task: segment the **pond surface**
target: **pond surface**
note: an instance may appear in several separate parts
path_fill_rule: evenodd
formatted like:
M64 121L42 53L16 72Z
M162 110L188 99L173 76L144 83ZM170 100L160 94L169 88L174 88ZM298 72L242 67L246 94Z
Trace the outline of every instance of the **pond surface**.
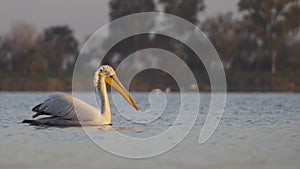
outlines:
M95 144L80 127L74 128L38 127L20 123L24 119L30 119L32 115L31 108L42 101L51 93L37 92L0 92L0 169L21 168L50 168L111 169L169 168L210 169L220 168L233 169L258 169L262 168L269 169L296 169L300 168L300 94L266 94L254 93L250 94L244 93L239 94L228 93L225 112L218 128L211 138L204 144L198 144L198 137L205 120L210 102L210 95L206 93L201 94L201 103L197 119L193 128L186 138L177 146L164 154L150 158L142 159L133 159L120 157L105 151ZM146 121L150 119L148 123L136 123L126 120L124 112L118 112L112 105L112 127L126 135L133 137L148 137L159 134L172 125L176 118L180 104L180 94L172 93L167 96L168 101L164 112L159 114L159 106L155 112L148 112ZM150 106L147 93L134 93L133 97L142 110ZM86 97L94 98L93 94L85 93ZM98 128L91 128L91 130L98 130ZM183 105L187 111L188 106Z

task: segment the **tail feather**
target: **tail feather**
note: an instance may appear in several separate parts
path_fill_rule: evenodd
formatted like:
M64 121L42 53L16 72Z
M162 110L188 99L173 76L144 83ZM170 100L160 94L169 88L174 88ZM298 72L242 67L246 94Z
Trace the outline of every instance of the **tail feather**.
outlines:
M37 112L39 112L39 107L42 105L40 104L36 105L36 106L32 108L32 111Z
M39 109L42 104L39 104L34 107L32 109L33 112L38 112L31 117L34 118L35 118L41 115L52 115L50 114L45 112L40 110L41 109Z
M23 120L22 123L28 123L32 125L43 125L40 121L36 120Z
M51 115L51 114L44 112L39 112L35 114L31 117L34 118L35 118L41 115Z

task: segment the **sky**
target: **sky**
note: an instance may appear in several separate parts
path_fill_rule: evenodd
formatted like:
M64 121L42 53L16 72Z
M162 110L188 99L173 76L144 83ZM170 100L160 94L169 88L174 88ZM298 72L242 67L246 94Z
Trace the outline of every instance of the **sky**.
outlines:
M75 36L79 41L83 41L86 37L90 35L107 23L109 22L108 12L108 0L87 0L85 1L79 0L13 0L0 0L0 35L8 33L11 27L11 24L18 21L25 21L35 26L38 31L42 31L46 27L57 25L69 25L74 31ZM239 0L205 0L206 9L205 10L205 16L214 16L220 13L224 13L230 11L236 12L236 7Z

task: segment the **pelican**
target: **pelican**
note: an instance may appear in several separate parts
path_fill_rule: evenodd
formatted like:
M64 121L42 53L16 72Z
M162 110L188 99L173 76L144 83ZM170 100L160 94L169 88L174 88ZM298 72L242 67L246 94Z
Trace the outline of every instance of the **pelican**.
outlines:
M107 65L103 65L95 72L94 79L94 85L96 90L99 94L100 99L101 103L101 110L100 110L77 98L67 94L61 93L52 94L43 102L34 107L31 111L36 112L32 117L33 119L29 120L24 120L23 123L28 123L34 125L66 126L90 126L111 125L111 115L107 93L106 87L106 83L114 87L136 110L140 110L139 109L127 90L124 87L119 80L113 68ZM38 119L34 119L39 116L41 115L47 115L51 116Z

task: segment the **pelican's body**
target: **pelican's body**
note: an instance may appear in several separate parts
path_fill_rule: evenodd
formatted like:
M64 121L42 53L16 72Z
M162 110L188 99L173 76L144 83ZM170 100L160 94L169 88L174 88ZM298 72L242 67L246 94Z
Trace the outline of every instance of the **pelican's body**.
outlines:
M81 100L69 95L62 93L58 93L51 95L42 103L36 106L31 110L37 113L32 117L35 118L41 115L50 115L50 117L41 118L36 120L35 119L29 120L24 120L23 123L29 123L35 125L67 126L78 126L82 125L91 126L107 125L111 124L111 115L107 93L106 87L106 83L110 84L112 87L116 88L129 103L138 110L138 108L126 90L115 75L115 71L109 66L106 65L102 66L96 71L94 79L94 83L97 93L98 91L101 103L101 110L86 103Z

